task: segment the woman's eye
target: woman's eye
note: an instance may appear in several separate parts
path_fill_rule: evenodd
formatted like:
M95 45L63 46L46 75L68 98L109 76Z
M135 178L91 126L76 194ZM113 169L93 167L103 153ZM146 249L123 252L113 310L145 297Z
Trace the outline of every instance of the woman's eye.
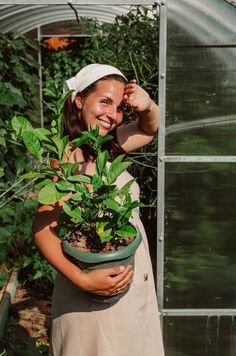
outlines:
M108 100L105 99L101 101L102 103L108 105L109 104Z

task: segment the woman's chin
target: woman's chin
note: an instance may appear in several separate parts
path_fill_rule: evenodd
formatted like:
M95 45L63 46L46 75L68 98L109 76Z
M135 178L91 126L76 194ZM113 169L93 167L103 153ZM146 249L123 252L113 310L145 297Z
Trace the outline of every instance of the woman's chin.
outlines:
M109 130L101 129L99 131L99 135L102 136L106 136L109 132Z

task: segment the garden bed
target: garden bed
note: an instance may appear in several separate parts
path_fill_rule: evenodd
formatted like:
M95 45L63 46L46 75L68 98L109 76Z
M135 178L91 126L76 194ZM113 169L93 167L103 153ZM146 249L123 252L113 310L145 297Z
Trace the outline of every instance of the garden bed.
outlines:
M12 355L17 356L23 355L25 356L34 354L35 355L48 355L49 334L50 326L51 302L50 304L51 294L51 290L45 289L47 288L39 289L39 287L30 285L29 287L25 286L22 282L20 282L17 289L9 310L9 317L6 330L1 340L0 348L0 352L6 352L2 355Z

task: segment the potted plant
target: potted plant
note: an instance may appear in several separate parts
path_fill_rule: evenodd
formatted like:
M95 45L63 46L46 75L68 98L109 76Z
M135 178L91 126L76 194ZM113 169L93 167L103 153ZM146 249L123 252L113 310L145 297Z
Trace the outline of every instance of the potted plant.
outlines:
M141 235L137 228L130 223L133 211L144 204L137 201L132 201L130 190L134 178L119 189L115 183L117 179L132 163L126 159L124 155L118 155L111 163L108 151L103 149L103 144L113 137L109 135L105 136L99 136L99 126L94 130L84 131L80 137L70 141L63 131L63 120L62 111L65 100L71 92L61 95L56 87L45 90L46 94L51 97L51 102L47 105L52 111L51 128L34 128L27 119L21 116L15 116L11 121L11 135L13 140L18 142L22 140L29 152L36 157L36 168L32 171L25 174L22 178L33 179L33 187L39 189L37 200L42 204L54 204L64 197L63 209L59 221L60 231L59 235L62 239L62 249L80 268L88 270L96 268L106 268L116 265L134 265L134 254L141 241ZM96 155L96 173L92 176L85 174L75 174L81 163L71 163L69 159L71 152L85 144L94 148ZM119 299L128 289L119 295L110 297L92 296L97 300L110 302Z

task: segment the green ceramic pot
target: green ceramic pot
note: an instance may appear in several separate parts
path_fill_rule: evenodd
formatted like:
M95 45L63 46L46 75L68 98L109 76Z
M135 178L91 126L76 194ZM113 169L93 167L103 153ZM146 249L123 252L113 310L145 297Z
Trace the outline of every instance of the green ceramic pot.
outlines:
M132 243L119 250L114 252L104 253L99 253L83 252L74 247L70 245L68 241L62 241L62 246L63 250L70 258L75 263L83 270L90 271L95 269L108 268L120 265L124 266L131 265L134 270L135 261L134 256L137 249L140 244L142 239L140 231L136 227L137 231L136 236ZM89 296L93 301L105 303L113 303L118 301L122 296L126 294L129 288L129 286L127 289L118 295L109 297L97 295L92 293L88 293Z

